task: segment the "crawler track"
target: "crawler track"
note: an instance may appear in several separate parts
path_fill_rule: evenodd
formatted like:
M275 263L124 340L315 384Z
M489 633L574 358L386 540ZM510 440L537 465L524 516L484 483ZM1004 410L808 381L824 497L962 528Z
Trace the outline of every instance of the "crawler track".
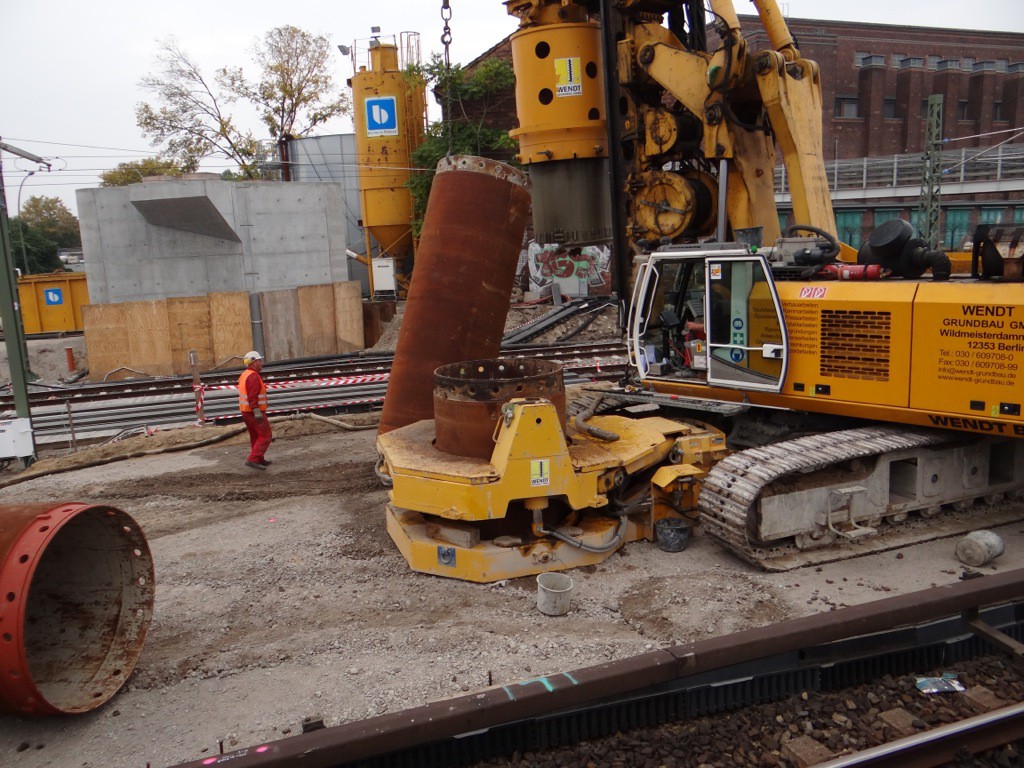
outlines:
M780 480L827 470L843 463L911 449L940 446L954 442L957 436L935 431L917 431L891 427L869 427L812 435L735 453L718 463L705 478L699 501L703 529L727 549L743 559L766 570L781 571L812 564L819 564L904 546L921 541L959 534L978 527L998 525L1022 517L1019 509L994 507L986 509L982 519L978 513L954 514L950 512L939 518L905 520L897 525L886 525L875 534L850 541L838 539L830 545L819 549L801 549L794 543L763 544L757 535L760 499ZM958 504L966 505L984 494L966 489Z

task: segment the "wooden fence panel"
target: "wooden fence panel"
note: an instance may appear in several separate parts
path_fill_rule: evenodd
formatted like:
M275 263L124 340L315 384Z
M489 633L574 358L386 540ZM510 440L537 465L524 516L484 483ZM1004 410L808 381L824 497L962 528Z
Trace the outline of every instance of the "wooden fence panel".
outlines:
M266 358L272 362L303 357L305 355L302 345L301 326L299 317L297 289L286 290L263 292L259 294L263 328Z
M332 284L301 286L297 288L297 296L303 354L308 357L334 355L338 353L338 345L335 330L335 294Z
M128 367L152 376L165 376L174 374L172 360L167 305L166 301L142 301L124 303L126 315L123 342L126 335L128 351Z
M248 291L218 292L209 294L212 356L213 366L219 366L233 357L239 358L224 365L226 368L242 366L241 357L254 348Z
M210 302L207 296L199 297L180 297L167 299L168 321L172 362L175 374L190 374L189 351L195 349L198 354L199 370L208 370L214 366L211 333Z
M125 340L126 330L126 310L124 304L91 304L82 307L82 314L87 357L89 368L89 380L101 382L108 373L126 365L127 361ZM110 377L117 380L131 376L126 371Z
M337 340L337 352L344 353L358 351L365 348L363 313L362 305L361 284L357 281L333 283L334 295L334 323Z

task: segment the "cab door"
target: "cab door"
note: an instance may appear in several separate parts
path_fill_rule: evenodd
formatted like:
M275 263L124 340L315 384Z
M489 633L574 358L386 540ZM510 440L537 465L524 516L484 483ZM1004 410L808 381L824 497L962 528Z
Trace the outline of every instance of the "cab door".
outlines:
M651 256L639 264L627 320L627 347L630 364L641 380L647 378L651 364L643 342L651 317L657 296L660 272L656 257Z
M788 367L788 345L784 319L776 288L764 258L757 254L742 255L707 255L705 262L705 324L708 347L708 384L731 388L775 392L781 391Z

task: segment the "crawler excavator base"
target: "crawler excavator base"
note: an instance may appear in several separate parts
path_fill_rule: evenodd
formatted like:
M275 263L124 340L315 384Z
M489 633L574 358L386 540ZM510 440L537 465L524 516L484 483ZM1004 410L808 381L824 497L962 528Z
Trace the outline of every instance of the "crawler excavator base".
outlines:
M855 557L1024 519L1024 505L1002 501L1024 499L1024 441L991 439L940 432L889 427L871 427L813 435L734 453L714 467L705 480L700 497L701 521L705 532L739 557L767 570L779 571Z

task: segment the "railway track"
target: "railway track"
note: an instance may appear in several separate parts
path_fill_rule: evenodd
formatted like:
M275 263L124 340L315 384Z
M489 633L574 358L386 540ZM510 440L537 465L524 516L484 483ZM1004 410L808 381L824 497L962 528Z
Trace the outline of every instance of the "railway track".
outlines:
M195 387L191 377L170 377L84 384L76 387L35 389L29 395L36 444L51 445L107 438L141 427L171 427L194 423L197 419ZM352 411L372 409L382 404L392 361L392 355L354 355L350 357L299 361L265 367L264 376L271 394L271 413L293 413L299 411ZM516 357L538 357L562 363L567 384L620 377L626 366L625 348L619 342L557 345L508 345L501 354ZM214 422L238 418L236 385L239 368L231 371L202 374L200 378L205 419ZM13 417L13 399L9 394L0 397L0 419Z
M301 735L183 764L180 768L228 764L241 768L300 765L327 768L406 766L629 766L744 766L749 765L940 766L973 754L964 765L1016 765L1005 758L1024 737L1024 680L1019 669L1024 649L1024 571L1012 571L703 641L652 651L637 657L484 690L400 712L329 728L308 717ZM971 687L962 692L925 692L944 674L952 670ZM988 764L984 751L1002 748Z

